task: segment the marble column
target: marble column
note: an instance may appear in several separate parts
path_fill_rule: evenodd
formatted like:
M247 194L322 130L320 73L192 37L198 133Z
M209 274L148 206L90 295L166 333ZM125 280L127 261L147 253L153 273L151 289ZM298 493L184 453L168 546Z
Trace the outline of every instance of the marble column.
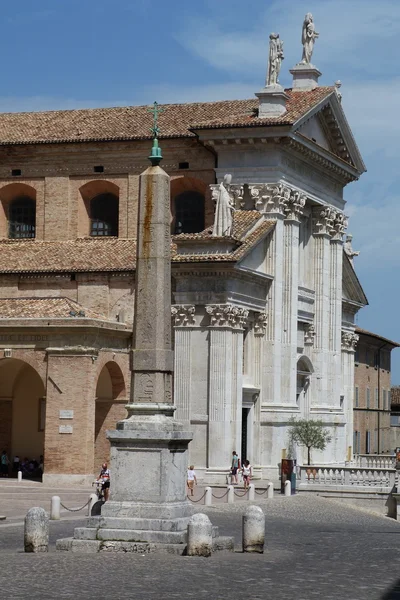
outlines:
M195 306L191 305L173 305L171 309L174 327L175 337L174 387L175 403L176 408L175 417L178 421L184 422L189 425L190 421L190 402L192 358L191 347L191 343L192 329L195 324Z
M298 291L299 269L299 237L300 217L306 202L306 197L298 191L292 191L285 207L284 236L283 294L282 345L282 381L281 385L282 395L282 403L295 405L296 401L297 375L297 343L298 321Z
M230 304L206 305L206 313L210 316L209 333L209 405L207 478L218 480L229 466L233 449L239 452L241 429L242 372L243 350L243 329L248 316L248 310Z
M318 208L313 213L314 237L314 270L315 292L315 332L314 349L312 354L314 368L312 402L312 406L325 406L331 403L332 391L328 383L329 348L330 330L330 277L331 273L330 254L330 239L336 212L329 207Z
M283 319L283 282L284 272L283 268L284 244L284 229L285 209L291 193L290 189L282 184L270 185L249 185L250 194L254 202L254 206L268 219L276 221L275 227L267 253L266 260L273 268L274 279L270 287L266 303L267 324L264 344L261 406L282 405L283 401L281 392L282 374L282 341Z
M347 220L343 213L336 213L333 223L332 237L330 243L330 310L329 339L329 372L328 377L332 391L331 405L336 408L340 408L341 384L341 348L342 342L341 337L342 315L342 272L343 250L343 236L347 224Z
M352 453L354 453L353 442L354 418L353 414L354 400L354 361L356 348L359 338L358 334L350 331L341 331L341 338L342 360L342 390L344 397L344 409L346 420L346 448L352 447Z

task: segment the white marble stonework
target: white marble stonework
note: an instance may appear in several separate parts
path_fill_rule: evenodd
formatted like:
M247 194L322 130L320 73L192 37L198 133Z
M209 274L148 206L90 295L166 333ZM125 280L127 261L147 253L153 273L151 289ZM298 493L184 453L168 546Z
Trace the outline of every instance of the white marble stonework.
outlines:
M354 271L351 239L342 244L346 226L344 190L347 184L359 178L365 168L342 107L337 89L281 134L278 127L266 128L264 117L283 115L286 101L277 79L281 65L277 34L272 34L266 86L258 93L260 126L254 119L251 127L198 129L199 141L218 155L217 183L210 187L219 201L222 182L230 211L258 211L260 218L274 224L235 264L227 265L218 257L213 261L199 261L176 269L173 314L175 334L175 398L177 418L189 423L194 436L189 448L190 462L194 463L200 481L225 483L233 449L250 460L256 477L277 479L282 450L288 450L288 428L290 417L319 418L330 431L332 441L323 452L313 452L313 460L319 464L344 464L352 447L355 332L355 314L368 302ZM312 16L307 13L303 25L303 58L292 70L294 95L307 94L318 86L319 70L310 62L317 36ZM216 255L231 252L235 246L234 227L228 218L218 220L218 234L224 236L224 222L229 221L224 240L209 243L210 252ZM207 254L199 245L191 244L189 251ZM302 449L297 449L296 458L301 465L304 458Z

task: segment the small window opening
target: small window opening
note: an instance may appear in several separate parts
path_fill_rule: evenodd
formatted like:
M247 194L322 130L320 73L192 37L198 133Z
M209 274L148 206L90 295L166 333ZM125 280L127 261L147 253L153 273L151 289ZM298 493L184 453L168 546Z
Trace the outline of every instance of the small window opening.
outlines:
M21 169L14 169L11 171L11 175L14 176L21 176L22 172Z
M90 235L95 237L118 236L118 197L112 194L108 193L99 195L91 200L91 231Z
M205 199L203 195L198 192L190 191L182 193L175 198L175 234L186 233L196 233L204 230L205 222L204 212L205 208Z
M189 162L180 162L179 165L179 169L189 169Z
M103 173L104 171L104 166L100 165L96 166L94 166L94 172L97 173Z

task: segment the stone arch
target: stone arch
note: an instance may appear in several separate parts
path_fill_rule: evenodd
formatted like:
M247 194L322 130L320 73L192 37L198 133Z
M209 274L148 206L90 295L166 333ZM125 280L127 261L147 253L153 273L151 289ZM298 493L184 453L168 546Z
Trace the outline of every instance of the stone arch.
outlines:
M209 187L205 182L197 178L188 176L181 176L171 179L171 221L172 233L181 233L198 232L202 230L206 227L206 204L211 201L211 195ZM181 217L179 225L177 219L179 213ZM184 222L186 217L187 223Z
M126 417L126 389L124 376L120 366L114 361L107 361L102 367L99 373L96 388L95 405L95 432L94 436L95 454L95 460L94 471L96 472L99 467L104 461L108 462L109 458L110 446L106 436L107 429L114 429L118 421Z
M27 184L20 182L16 182L5 185L0 190L0 238L11 237L17 236L10 236L10 218L13 206L17 202L25 201L25 205L29 205L29 215L30 227L20 227L20 235L17 237L35 237L36 221L36 201L37 193L35 188ZM21 217L26 220L28 211L25 211L25 215L21 213Z
M119 206L120 188L114 183L108 180L100 179L96 179L86 183L79 188L78 227L78 237L113 235L118 236ZM97 222L98 226L94 226ZM93 214L96 210L96 215Z
M38 371L26 361L16 358L5 358L0 360L0 387L1 391L0 404L0 447L7 450L10 460L17 455L22 459L26 457L31 460L39 461L40 456L44 454L45 413L46 401L46 394L44 382Z

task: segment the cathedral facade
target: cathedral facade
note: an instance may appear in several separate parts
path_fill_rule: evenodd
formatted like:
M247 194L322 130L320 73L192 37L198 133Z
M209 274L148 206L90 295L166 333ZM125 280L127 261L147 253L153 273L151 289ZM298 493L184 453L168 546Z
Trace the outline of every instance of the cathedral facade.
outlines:
M354 316L367 302L353 266L351 248L343 248L346 226L344 189L366 170L342 108L339 88L318 86L319 71L301 66L293 70L293 88L265 87L254 99L164 106L159 121L164 159L162 165L171 178L172 284L172 312L175 358L174 391L176 418L187 423L194 434L189 457L202 481L224 483L233 449L251 461L256 478L275 478L283 451L288 448L288 428L291 417L321 419L333 437L326 450L312 456L320 464L343 464L352 453L355 332ZM0 441L10 456L37 458L44 453L44 482L90 482L109 452L105 432L126 415L125 406L129 398L131 336L134 311L136 229L139 174L146 168L152 117L147 107L116 108L0 115ZM303 463L302 450L298 448L296 459Z

